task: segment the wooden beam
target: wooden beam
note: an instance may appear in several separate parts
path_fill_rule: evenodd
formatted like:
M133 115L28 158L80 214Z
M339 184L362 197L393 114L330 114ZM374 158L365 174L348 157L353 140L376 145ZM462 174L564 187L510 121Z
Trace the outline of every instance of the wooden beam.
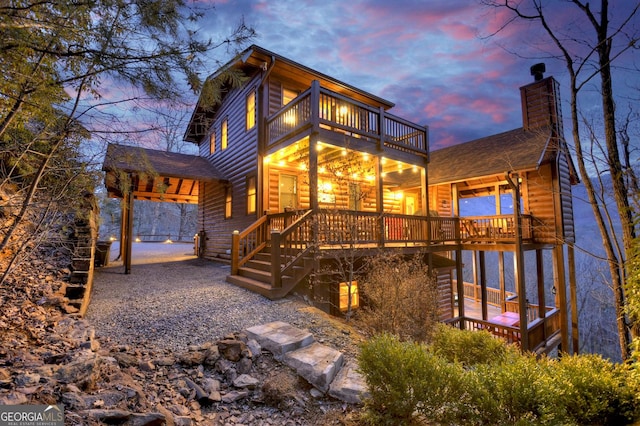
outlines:
M567 246L568 254L569 281L571 312L571 324L572 346L572 350L574 354L579 354L579 337L578 316L577 297L576 278L575 255L574 248L571 244Z
M126 230L126 244L125 248L124 257L125 274L130 274L131 272L132 251L133 231L133 206L134 200L133 193L131 190L126 196L126 207L127 211Z

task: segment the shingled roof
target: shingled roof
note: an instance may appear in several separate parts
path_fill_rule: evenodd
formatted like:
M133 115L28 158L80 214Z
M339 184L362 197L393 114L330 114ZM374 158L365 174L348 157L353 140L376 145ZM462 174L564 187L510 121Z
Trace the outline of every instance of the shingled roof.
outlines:
M102 170L107 171L113 171L117 170L126 172L147 173L173 177L206 181L223 180L222 176L213 165L204 158L199 156L162 151L131 146L111 144L108 146Z
M437 184L447 182L454 182L476 177L488 176L510 171L520 171L536 169L556 154L555 145L552 141L550 128L544 127L530 132L520 128L430 152L429 177L429 184Z
M122 145L109 145L103 165L105 173L105 185L110 197L124 198L122 173L133 175L132 183L132 193L135 199L155 201L186 203L198 203L199 182L205 182L224 181L220 173L204 158L198 156L154 150Z

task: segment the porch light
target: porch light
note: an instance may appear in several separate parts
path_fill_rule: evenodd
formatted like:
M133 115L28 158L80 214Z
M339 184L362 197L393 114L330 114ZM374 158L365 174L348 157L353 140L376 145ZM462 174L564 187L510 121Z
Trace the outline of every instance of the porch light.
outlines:
M322 143L323 142L317 142L316 145L316 150L318 151L322 151L324 147Z
M398 163L398 173L403 173L403 168L401 164L402 163Z
M348 114L348 109L347 107L343 105L344 106L340 106L339 111L339 115L343 116Z
M265 164L269 164L271 161L271 155L269 155L265 157L264 160Z
M285 162L284 160L280 160L278 163L278 164L280 167L284 167L286 163Z
M353 180L354 179L358 179L359 178L359 174L356 172L355 171L352 175Z
M319 171L319 173L325 173L326 171L326 170L325 166L320 166Z
M344 147L341 152L342 154L342 156L346 156L347 155L347 151Z
M363 153L363 159L365 162L369 161L369 154L367 153Z
M138 237L136 237L135 240L135 242L141 242L141 239Z
M111 241L115 241L117 240L115 236L112 236L108 239Z
M307 166L306 163L302 162L301 162L299 166L299 168L301 171L305 171L307 170Z
M385 157L382 157L381 160L381 164L384 165L386 164L387 160Z
M398 191L394 193L394 199L397 200L401 200L403 197L403 193L402 191Z
M413 165L412 170L415 174L416 173L418 172L418 167L415 165Z

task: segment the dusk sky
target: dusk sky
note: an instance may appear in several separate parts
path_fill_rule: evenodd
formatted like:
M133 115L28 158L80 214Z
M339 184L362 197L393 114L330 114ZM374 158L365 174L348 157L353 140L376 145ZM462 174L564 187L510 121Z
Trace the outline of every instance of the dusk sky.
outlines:
M215 2L215 9L207 13L201 26L215 39L231 32L241 19L256 30L258 36L252 43L396 103L392 113L430 127L431 149L462 142L522 126L519 87L533 81L529 67L538 62L546 62L546 76L553 75L561 84L561 94L565 101L569 95L564 64L550 59L540 60L550 49L547 36L541 32L537 24L510 26L493 37L489 37L505 20L505 12L486 8L476 0L352 0L348 1L326 0L228 0ZM572 8L555 11L553 19L569 31L580 28L583 17ZM625 9L629 9L637 2L630 0L612 0L610 5L612 21L618 22ZM619 81L629 88L638 88L636 67L635 74L627 74ZM220 48L219 57L223 62L229 59ZM569 111L564 101L564 115L568 117ZM552 0L549 4L565 4L559 0ZM623 58L628 65L633 58ZM596 81L590 90L597 90ZM639 28L637 16L634 27Z

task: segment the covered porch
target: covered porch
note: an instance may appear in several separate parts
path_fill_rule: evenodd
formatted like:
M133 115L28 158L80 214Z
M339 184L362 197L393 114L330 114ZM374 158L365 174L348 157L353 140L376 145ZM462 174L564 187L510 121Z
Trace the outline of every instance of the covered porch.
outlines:
M486 303L483 303L481 286L472 283L464 282L463 309L465 314L461 315L459 294L454 293L455 302L454 317L444 322L452 326L472 331L477 330L484 330L499 338L511 343L521 346L522 336L523 331L520 326L521 317L518 296L510 292L502 292L498 289L487 287L485 297ZM560 342L560 309L549 305L540 310L540 305L526 302L526 333L530 351L541 354L546 353L556 348Z

